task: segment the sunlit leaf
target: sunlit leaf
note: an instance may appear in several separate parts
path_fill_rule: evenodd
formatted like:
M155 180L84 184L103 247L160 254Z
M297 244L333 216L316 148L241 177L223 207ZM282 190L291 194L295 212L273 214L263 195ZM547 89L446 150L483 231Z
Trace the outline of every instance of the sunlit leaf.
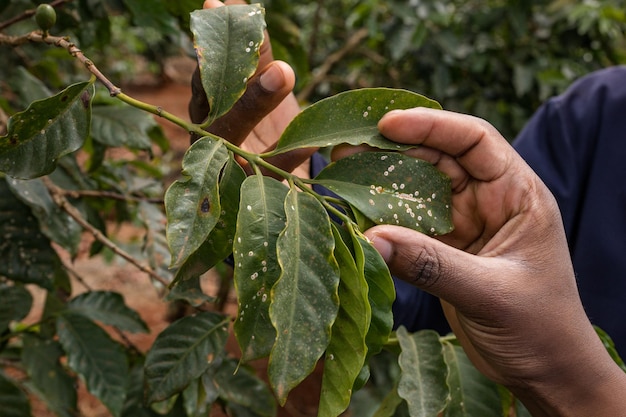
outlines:
M160 333L146 357L145 367L146 399L148 403L162 401L183 390L193 379L197 378L207 370L213 360L223 352L228 334L228 317L210 312L203 312L193 316L184 317L172 324Z
M402 370L398 390L401 397L407 401L411 416L437 416L445 407L448 397L448 389L446 385L446 366L443 356L443 348L436 331L424 330L410 335L403 326L396 331L402 352L399 357L399 363ZM483 414L475 414L483 417Z
M205 137L195 142L187 151L182 162L182 174L184 178L173 183L168 189L165 195L165 203L167 215L167 238L172 257L172 267L179 266L193 253L201 246L217 223L221 214L221 208L219 196L219 178L222 168L227 162L229 158L228 150L220 140Z
M335 321L332 326L330 342L326 351L325 358L318 417L336 417L348 407L352 393L353 386L365 362L367 351L365 340L371 320L371 310L368 300L368 287L364 276L363 269L359 269L348 247L344 242L338 230L333 225L333 232L335 239L335 257L339 265L340 273L340 281L338 289L339 301L339 310Z
M386 140L379 132L377 124L384 114L392 110L419 107L441 108L439 104L421 95L409 91L383 88L370 88L348 91L317 102L304 110L292 120L281 136L274 153L283 153L297 148L314 147L329 147L344 143L355 145L364 143L374 147L390 150L403 150L411 147Z
M120 416L125 399L128 381L128 361L123 347L112 339L103 329L88 319L79 314L66 312L57 318L57 325L59 340L67 356L69 367L84 378L89 392L99 399L109 410L114 417Z
M199 10L192 12L190 24L194 38L194 42L199 64L202 83L210 108L208 118L205 124L209 125L217 118L226 113L241 96L245 90L247 81L255 72L258 64L260 44L264 41L264 9L258 4L252 5L234 5L209 9Z
M284 202L288 189L285 185L269 177L255 175L247 178L241 188L241 200L237 222L237 231L233 248L234 272L234 283L239 302L238 313L234 326L234 330L245 361L269 355L275 341L276 333L269 316L270 292L281 273L277 258L276 246L278 237L285 226Z
M289 392L313 371L316 363L328 345L330 337L330 330L338 312L338 296L339 270L333 254L334 240L328 215L318 200L306 192L300 192L292 188L285 199L286 225L277 242L277 253L282 272L280 277L272 289L270 312L270 316L277 335L275 344L270 356L268 373L270 381L280 403L284 405Z
M500 417L502 412L500 395L496 384L484 376L476 369L460 346L449 343L444 343L444 353L448 371L447 383L450 391L450 401L443 413L443 417L471 417L480 415L482 417Z
M315 179L317 183L326 187L346 200L376 224L390 224L403 226L432 235L449 233L453 227L451 220L451 192L450 179L427 162L398 153L362 152L341 159L327 166Z
M194 277L198 277L222 261L231 254L233 245L240 199L240 188L247 175L231 154L229 160L224 168L219 184L219 190L221 211L217 223L201 246L183 263L176 273L174 283Z
M125 303L122 295L116 292L102 291L90 291L79 295L72 299L68 304L68 309L71 311L93 320L109 325L114 326L121 330L132 332L141 332L145 333L149 330L146 324L141 318L137 312L129 308Z
M0 137L0 171L13 177L26 179L35 178L50 173L55 169L57 160L62 156L75 151L81 147L89 133L91 110L92 83L85 82L70 86L53 97L33 102L25 111L15 114L9 119L6 136Z
M39 395L51 410L55 412L59 417L74 417L77 413L77 393L75 387L76 381L67 372L60 362L61 357L65 355L58 342L51 340L44 340L35 336L26 336L24 340L24 346L21 358L30 379Z

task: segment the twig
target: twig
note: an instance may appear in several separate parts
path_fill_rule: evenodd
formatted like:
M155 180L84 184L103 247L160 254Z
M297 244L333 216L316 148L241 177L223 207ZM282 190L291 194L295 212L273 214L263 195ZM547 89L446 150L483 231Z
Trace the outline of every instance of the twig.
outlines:
M34 31L27 34L19 36L11 36L0 34L0 44L16 46L31 42L36 43L44 43L66 49L68 53L80 61L108 90L111 96L116 96L121 93L121 89L113 84L106 76L104 76L91 60L87 58L77 46L66 37L61 37L44 34L40 31Z
M163 199L159 198L137 197L107 191L85 190L68 190L60 189L60 191L64 196L77 199L82 197L93 198L99 198L116 200L120 201L143 202L147 202L153 204L164 204Z
M358 46L368 35L368 31L366 28L362 28L354 33L348 40L344 46L344 47L330 55L316 71L312 81L305 86L298 94L298 101L306 101L313 91L325 78L335 64L341 61L344 57L346 55Z
M105 236L102 232L86 221L78 211L65 197L62 190L57 186L47 177L43 177L42 180L49 191L54 202L76 221L79 225L89 232L100 242L116 254L137 267L138 269L147 274L167 288L169 281L159 275L147 265L144 265L130 255Z

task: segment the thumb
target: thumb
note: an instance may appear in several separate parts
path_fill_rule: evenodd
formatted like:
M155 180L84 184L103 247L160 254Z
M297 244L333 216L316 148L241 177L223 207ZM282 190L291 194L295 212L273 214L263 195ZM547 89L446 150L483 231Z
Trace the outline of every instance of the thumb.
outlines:
M456 306L463 306L472 300L485 300L493 296L494 281L497 277L502 276L502 269L507 267L495 258L485 258L467 253L421 233L405 228L396 226L380 225L367 230L365 234L387 263L393 275Z

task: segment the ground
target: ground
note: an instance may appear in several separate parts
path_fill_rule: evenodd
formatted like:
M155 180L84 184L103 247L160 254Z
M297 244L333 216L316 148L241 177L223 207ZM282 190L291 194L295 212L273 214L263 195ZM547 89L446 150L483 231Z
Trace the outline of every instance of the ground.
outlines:
M107 263L100 257L90 258L84 254L74 260L64 259L81 279L75 281L73 285L75 295L88 289L113 290L122 294L128 306L137 311L150 328L150 334L136 334L128 335L129 340L142 351L147 351L155 338L171 321L172 307L163 301L147 275L131 265L118 263ZM128 86L123 89L126 94L150 104L160 106L165 110L188 120L188 105L190 97L189 79L196 64L186 59L180 59L167 64L164 78L150 78L143 81L141 85ZM307 417L316 415L321 379L321 372L316 372L294 391L284 407L279 410L278 417ZM189 143L189 134L182 129L166 121L158 119L170 141L176 160L180 160ZM81 417L110 417L108 410L81 387L79 410ZM203 285L205 292L215 295L218 290L219 279L215 273L209 273L204 279ZM231 291L224 306L224 311L232 315L236 314L235 296ZM53 417L41 404L35 404L33 412L34 417ZM35 320L43 301L43 293L34 289L36 302L39 308L34 309L31 320ZM227 345L229 352L235 356L239 353L236 342L232 335ZM266 361L257 361L253 364L261 377L266 370ZM133 228L124 228L114 230L118 237L133 234ZM224 415L220 410L214 410L210 417L220 417Z

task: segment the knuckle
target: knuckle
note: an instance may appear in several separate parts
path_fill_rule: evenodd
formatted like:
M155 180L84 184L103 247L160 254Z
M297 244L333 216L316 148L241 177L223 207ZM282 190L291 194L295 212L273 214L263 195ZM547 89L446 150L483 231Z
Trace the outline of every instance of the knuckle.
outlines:
M431 248L423 247L415 254L413 256L409 263L410 267L409 276L410 282L419 287L425 289L436 286L440 278L442 271L442 265L439 255Z

